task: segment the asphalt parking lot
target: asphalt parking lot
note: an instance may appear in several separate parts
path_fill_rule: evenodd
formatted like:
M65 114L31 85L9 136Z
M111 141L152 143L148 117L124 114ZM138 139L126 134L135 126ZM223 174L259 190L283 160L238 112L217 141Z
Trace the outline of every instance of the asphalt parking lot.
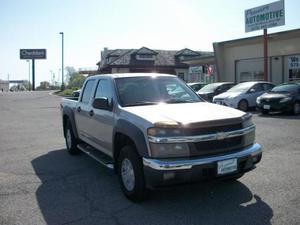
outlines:
M257 142L263 145L264 152L262 161L255 170L242 177L239 181L227 182L222 181L180 186L153 191L148 200L138 204L128 201L123 195L119 187L117 176L111 171L101 166L94 160L83 154L76 156L70 156L66 151L63 137L59 107L60 97L51 95L47 92L24 93L0 93L0 225L18 224L22 225L33 224L83 224L128 225L132 224L155 225L161 224L165 225L216 224L300 224L300 116L282 115L261 116L254 112L254 121L257 126Z

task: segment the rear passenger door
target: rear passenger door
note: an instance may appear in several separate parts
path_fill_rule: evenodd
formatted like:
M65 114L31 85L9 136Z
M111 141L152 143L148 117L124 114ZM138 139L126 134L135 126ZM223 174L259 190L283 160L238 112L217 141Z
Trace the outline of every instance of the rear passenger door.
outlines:
M91 137L89 129L92 124L91 123L91 118L90 114L91 108L91 103L93 95L95 88L96 80L92 79L86 82L81 96L80 97L79 101L75 110L75 118L78 134L80 139L88 143L90 143L91 139Z

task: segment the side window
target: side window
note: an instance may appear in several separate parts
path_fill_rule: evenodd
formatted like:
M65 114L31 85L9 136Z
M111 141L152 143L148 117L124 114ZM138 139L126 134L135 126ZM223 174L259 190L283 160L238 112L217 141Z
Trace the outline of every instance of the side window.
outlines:
M82 103L87 104L88 104L90 99L92 95L93 88L95 80L91 80L87 81L87 82L84 88L83 93L81 100Z
M95 95L95 98L99 98L104 97L108 98L109 103L111 103L112 95L112 90L110 84L108 80L100 80L97 87Z
M250 89L252 89L256 90L253 92L259 92L264 90L262 85L261 84L257 84L255 85Z
M269 84L263 84L264 90L269 90L273 88L273 85Z

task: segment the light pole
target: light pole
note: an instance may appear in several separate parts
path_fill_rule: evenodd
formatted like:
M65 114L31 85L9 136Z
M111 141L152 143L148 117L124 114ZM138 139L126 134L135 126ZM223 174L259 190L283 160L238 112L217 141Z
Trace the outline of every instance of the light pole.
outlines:
M65 87L64 86L64 33L62 32L58 33L61 34L62 40L62 69L61 67L62 73L62 81L61 90L63 91Z
M30 71L30 60L26 60L27 63L28 61L29 75L28 79L29 77L28 82L28 91L30 91L30 85L31 87L30 82L30 74L31 76Z

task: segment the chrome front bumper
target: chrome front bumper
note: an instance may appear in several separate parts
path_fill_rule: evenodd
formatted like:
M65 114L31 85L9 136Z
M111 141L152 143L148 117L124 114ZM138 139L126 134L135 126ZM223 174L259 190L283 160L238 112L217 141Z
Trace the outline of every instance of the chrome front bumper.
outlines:
M239 159L240 158L249 156L254 157L262 153L262 149L260 145L256 143L251 146L243 149L240 151L235 153L212 157L203 158L195 159L180 159L182 160L174 159L167 160L165 159L157 159L143 158L143 165L154 170L162 171L177 170L185 170L193 168L191 167L202 165L209 164L228 159L235 158Z

